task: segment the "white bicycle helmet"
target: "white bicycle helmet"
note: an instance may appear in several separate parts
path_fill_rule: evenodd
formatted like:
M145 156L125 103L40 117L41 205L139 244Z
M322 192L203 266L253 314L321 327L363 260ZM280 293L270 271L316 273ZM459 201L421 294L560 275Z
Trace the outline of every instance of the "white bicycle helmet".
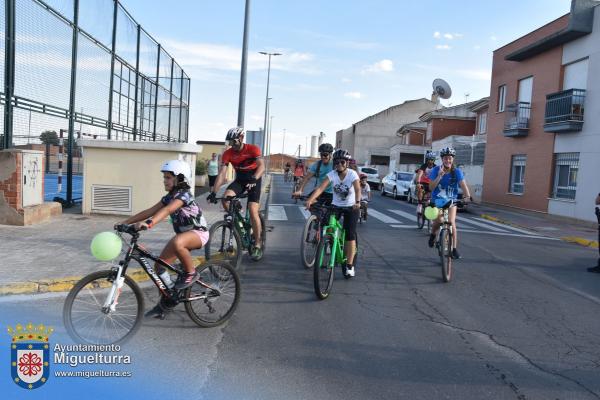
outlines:
M454 148L450 147L447 147L440 150L440 157L449 156L447 155L454 157L456 156L456 152Z
M170 172L179 178L180 181L190 184L191 176L191 171L190 167L186 162L179 160L170 160L165 163L161 168L161 172Z
M243 128L239 127L234 127L229 130L226 136L226 141L228 141L238 139L245 134L245 132Z
M437 157L436 152L432 151L427 151L425 157L426 160L430 160L428 159L435 160Z

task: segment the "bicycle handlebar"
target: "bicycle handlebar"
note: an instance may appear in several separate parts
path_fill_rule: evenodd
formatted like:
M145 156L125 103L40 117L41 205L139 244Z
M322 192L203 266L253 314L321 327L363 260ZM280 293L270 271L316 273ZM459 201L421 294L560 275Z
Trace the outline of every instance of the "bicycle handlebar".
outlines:
M137 230L134 225L135 224L118 224L114 226L114 230L121 233L127 233L133 236L139 234L139 231L148 229L144 225L141 230Z
M239 195L229 196L216 197L215 200L227 200L227 201L243 199L243 198L247 198L249 194L248 194L247 190Z

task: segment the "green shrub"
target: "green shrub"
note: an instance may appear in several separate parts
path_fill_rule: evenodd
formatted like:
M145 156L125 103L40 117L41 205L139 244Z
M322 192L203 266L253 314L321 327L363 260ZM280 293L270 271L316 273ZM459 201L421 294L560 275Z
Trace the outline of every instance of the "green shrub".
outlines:
M198 176L202 176L206 174L207 173L207 169L206 162L207 161L198 159L196 163L195 172L196 175Z

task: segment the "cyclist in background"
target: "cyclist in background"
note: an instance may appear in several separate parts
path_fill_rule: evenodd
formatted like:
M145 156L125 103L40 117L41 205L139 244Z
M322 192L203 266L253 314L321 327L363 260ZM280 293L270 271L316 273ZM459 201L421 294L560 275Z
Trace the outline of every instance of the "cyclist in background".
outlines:
M356 160L352 158L349 161L348 167L358 173L357 164Z
M285 181L289 181L289 176L291 168L289 161L287 161L284 168L284 175Z
M220 173L215 183L213 190L207 197L207 202L216 203L216 194L222 185L226 181L227 165L231 163L236 172L236 178L226 189L224 196L238 196L247 191L248 195L247 206L249 210L255 245L251 252L251 258L255 261L259 260L262 256L261 239L261 223L259 215L259 211L261 188L261 178L265 170L264 163L261 157L261 152L258 146L243 143L245 132L242 127L236 127L229 130L225 139L231 147L224 152L221 158L222 161ZM226 210L229 205L227 201L223 200L223 206Z
M306 173L306 168L302 159L297 159L295 164L294 171L294 181L295 185L299 180L303 180L302 179Z
M429 176L432 169L436 167L435 161L436 159L436 153L432 151L426 151L426 162L419 167L416 171L415 183L417 184L418 192L418 201L421 203L423 200L425 193L431 192L429 186L430 181Z
M339 207L339 216L343 217L343 227L346 232L344 250L347 264L342 266L342 269L346 278L350 278L355 276L354 261L356 250L356 229L359 215L361 192L358 174L354 171L348 168L351 157L348 151L343 149L338 149L333 154L333 164L335 169L329 172L321 184L311 195L304 205L308 210L325 189L331 184L333 188L333 197L332 204Z
M314 176L315 181L313 190L317 188L324 180L329 172L333 171L333 164L331 161L331 155L333 151L333 146L328 143L323 143L319 146L320 160L314 163L309 167L305 178L296 192L292 193L294 197L301 196L305 187ZM331 204L332 198L332 188L330 184L327 187L319 197L318 200L326 204Z
M361 196L361 208L363 208L365 212L364 217L365 221L367 218L367 212L368 204L371 200L371 192L370 187L367 181L368 176L366 174L362 173L359 176L360 180Z
M430 182L429 186L432 193L432 202L451 200L456 201L458 197L458 186L460 186L463 192L463 201L471 200L469 189L464 178L463 172L454 165L455 150L451 147L446 147L439 152L442 160L442 165L434 167L431 171L429 176ZM453 245L452 258L459 259L460 257L457 247L457 235L456 216L457 208L455 203L449 208L448 217L453 229ZM434 247L436 235L441 223L441 217L433 221L432 228L428 243L429 247Z

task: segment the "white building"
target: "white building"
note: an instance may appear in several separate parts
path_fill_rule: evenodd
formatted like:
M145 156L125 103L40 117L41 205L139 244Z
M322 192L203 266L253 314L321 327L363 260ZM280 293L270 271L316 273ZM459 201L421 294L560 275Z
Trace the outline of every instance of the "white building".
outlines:
M400 127L418 120L420 116L441 106L427 99L423 98L416 100L410 100L398 105L389 108L355 123L350 127L336 133L336 147L347 149L357 161L358 165L372 165L377 166L381 176L387 174L390 157L390 149L400 141L396 133Z

